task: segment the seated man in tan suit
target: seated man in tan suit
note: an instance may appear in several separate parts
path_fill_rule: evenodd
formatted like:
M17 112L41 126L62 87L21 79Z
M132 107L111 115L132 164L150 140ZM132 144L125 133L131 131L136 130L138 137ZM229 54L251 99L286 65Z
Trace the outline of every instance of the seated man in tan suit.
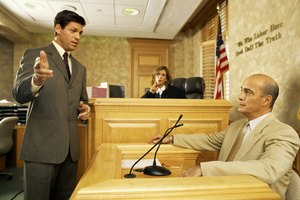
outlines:
M292 127L277 120L272 113L272 109L279 92L278 84L269 76L262 74L255 74L246 78L241 87L241 92L238 99L239 101L238 111L246 116L247 119L238 120L230 124L224 131L212 134L181 134L171 135L164 139L163 143L172 143L177 146L199 150L219 151L219 156L217 161L203 162L198 165L183 172L183 176L218 176L244 174L250 174L269 184L271 188L280 194L283 200L285 197L285 193L290 180L293 162L297 153L300 144L299 137ZM151 142L156 143L163 136L160 135L153 138Z

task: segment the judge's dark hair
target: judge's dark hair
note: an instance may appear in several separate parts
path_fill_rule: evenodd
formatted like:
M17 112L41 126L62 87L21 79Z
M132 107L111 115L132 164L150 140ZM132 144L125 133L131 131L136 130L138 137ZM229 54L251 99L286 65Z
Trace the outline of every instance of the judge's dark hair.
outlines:
M155 82L155 77L158 73L159 71L164 70L166 71L166 85L167 87L170 83L171 85L172 78L170 74L169 70L167 66L158 66L155 70L152 75L151 85L153 85Z
M66 10L62 10L64 11L59 12L56 16L54 20L54 28L59 23L63 30L70 22L76 22L84 26L86 25L86 22L84 18L76 13L72 11Z

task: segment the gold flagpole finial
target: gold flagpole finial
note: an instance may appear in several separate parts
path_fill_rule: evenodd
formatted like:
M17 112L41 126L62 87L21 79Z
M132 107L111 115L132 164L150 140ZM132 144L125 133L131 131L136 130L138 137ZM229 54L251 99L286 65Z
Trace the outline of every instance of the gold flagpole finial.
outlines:
M218 7L216 7L218 15L220 14L220 7L218 3L217 6Z

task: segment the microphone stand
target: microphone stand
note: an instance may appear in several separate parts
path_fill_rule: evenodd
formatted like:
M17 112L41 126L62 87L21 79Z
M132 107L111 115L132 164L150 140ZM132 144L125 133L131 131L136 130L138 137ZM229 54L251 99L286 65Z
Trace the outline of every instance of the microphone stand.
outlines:
M165 167L156 165L156 159L157 153L164 138L169 135L170 132L175 128L182 126L183 124L176 125L178 124L176 124L172 127L171 127L170 131L169 131L165 133L162 139L158 142L159 144L154 155L154 158L153 165L145 167L144 170L144 174L155 176L163 176L170 175L171 173L171 171Z
M124 175L125 178L135 178L136 176L136 175L132 173L132 171L135 165L141 160L155 147L162 141L162 139L166 138L164 137L163 137L158 141L160 142L158 142L153 146L140 158L133 164L131 168L129 173ZM173 128L174 127L171 127L167 129L166 132Z
M164 138L166 138L173 129L179 127L183 125L184 124L181 124L177 125L180 120L182 117L182 115L180 115L176 123L171 127L166 130L162 138L154 145L140 158L133 164L131 168L129 173L124 175L125 178L135 178L136 176L136 175L132 173L134 166L149 153L152 149L158 145L160 146ZM155 162L157 152L159 148L160 147L158 147L155 153L155 156L153 164L154 165L146 167L145 169L148 168L148 169L155 165L156 167L160 167L162 166L156 166L156 161ZM151 172L148 174L150 175L154 175L155 174L150 174ZM145 171L144 169L144 174L146 174ZM167 175L171 174L171 172L168 174ZM166 169L165 167L164 169Z

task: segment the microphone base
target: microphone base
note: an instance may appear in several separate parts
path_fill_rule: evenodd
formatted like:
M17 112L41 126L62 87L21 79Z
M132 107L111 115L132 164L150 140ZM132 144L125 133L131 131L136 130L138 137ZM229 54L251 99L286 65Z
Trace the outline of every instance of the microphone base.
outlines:
M127 178L135 178L137 176L134 174L128 173L130 174L125 174L124 177Z
M144 168L144 174L155 176L166 176L171 174L171 171L164 167L160 166L152 165L153 166L148 166Z

